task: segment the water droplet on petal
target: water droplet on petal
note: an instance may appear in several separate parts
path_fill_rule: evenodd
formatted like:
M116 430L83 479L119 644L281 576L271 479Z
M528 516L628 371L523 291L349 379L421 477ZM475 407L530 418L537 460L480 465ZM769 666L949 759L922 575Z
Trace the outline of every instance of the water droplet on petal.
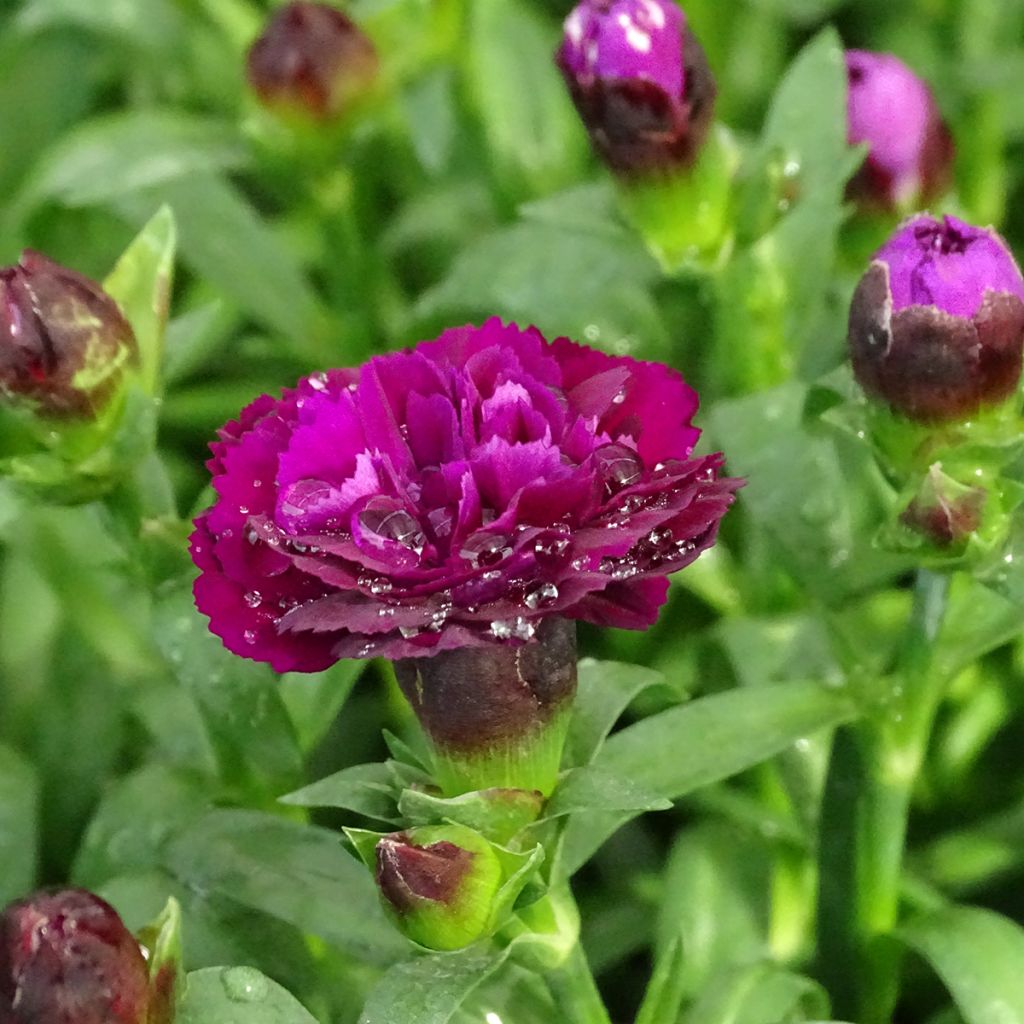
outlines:
M534 546L534 554L540 563L546 565L557 565L566 555L570 546L570 540L567 536L546 534L536 539Z
M497 564L513 552L508 538L504 535L493 533L475 533L468 538L459 552L460 557L469 562L474 568L482 566L492 566Z
M244 596L245 603L252 609L258 608L261 604L263 599L259 591L252 590L246 593Z
M371 499L356 516L353 533L353 538L359 546L381 555L390 562L408 563L410 553L418 557L422 552L425 542L425 536L420 525L399 500L387 496L378 496Z
M557 600L559 593L558 587L554 583L544 582L529 588L524 597L524 601L527 606L534 610L552 603Z
M643 462L635 451L623 444L612 443L598 447L593 453L594 463L605 484L606 492L611 496L640 481L643 474Z
M399 628L399 632L404 639L409 640L416 638L420 635L421 631L418 627L411 627L403 626Z
M257 635L255 630L250 629L243 632L243 639L247 644L252 645L256 643Z
M521 616L510 621L498 620L490 622L490 631L494 637L501 640L518 639L526 641L532 639L536 631L536 626Z

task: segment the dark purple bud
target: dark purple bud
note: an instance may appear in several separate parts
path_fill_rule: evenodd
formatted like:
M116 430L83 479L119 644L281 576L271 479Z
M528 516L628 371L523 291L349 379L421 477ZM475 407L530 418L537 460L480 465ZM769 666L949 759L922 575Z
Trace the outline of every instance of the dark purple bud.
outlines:
M0 1023L5 1024L147 1024L150 1007L149 982L146 962L138 944L111 906L87 891L72 889L49 893L41 893L9 905L0 917Z
M490 844L476 832L464 826L450 824L417 828L381 838L376 847L376 880L385 904L404 933L419 944L432 949L447 950L463 948L487 934L494 919L495 900L503 881L502 865Z
M965 486L942 472L941 465L937 463L930 468L917 495L901 515L901 522L928 538L938 547L950 547L964 540L979 528L987 497L986 491L982 488Z
M967 418L983 406L999 403L1014 393L1020 381L1024 343L1024 280L1005 242L992 229L980 229L948 216L940 220L922 214L906 222L877 254L856 289L851 306L848 337L854 373L867 395L886 401L895 411L920 422L941 422Z
M117 389L126 368L137 361L138 352L133 330L112 298L95 282L28 249L17 265L0 269L0 393L27 399L47 416L90 417L102 409Z
M851 194L868 203L890 208L921 201L926 202L942 194L950 182L954 150L952 139L927 85L894 55L851 50L846 53L848 80L848 140L851 145L866 143L870 147L866 161L851 183Z
M533 642L520 647L464 648L442 652L431 657L398 660L395 664L397 679L439 757L434 774L448 795L495 786L551 792L559 769L567 712L575 693L577 680L575 622L554 616L541 621Z
M565 21L563 42L555 57L596 150L613 170L625 175L675 169L693 162L712 119L716 87L702 48L687 26L683 12L672 0L582 0Z
M247 66L249 82L261 101L267 106L324 120L336 118L374 80L378 69L378 57L372 42L350 18L336 8L326 4L307 2L291 2L280 8L248 53Z

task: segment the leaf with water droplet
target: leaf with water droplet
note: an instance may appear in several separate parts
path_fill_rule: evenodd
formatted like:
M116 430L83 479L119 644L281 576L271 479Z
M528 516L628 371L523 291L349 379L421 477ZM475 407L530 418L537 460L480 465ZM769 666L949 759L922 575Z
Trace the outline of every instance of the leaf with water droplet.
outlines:
M191 972L188 976L185 995L177 1011L176 1024L300 1024L316 1024L315 1018L286 990L253 967L214 967Z

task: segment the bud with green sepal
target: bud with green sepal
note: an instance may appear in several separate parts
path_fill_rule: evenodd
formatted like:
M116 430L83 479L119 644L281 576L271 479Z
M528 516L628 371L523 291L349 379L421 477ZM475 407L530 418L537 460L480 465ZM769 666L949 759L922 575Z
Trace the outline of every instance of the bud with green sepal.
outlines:
M896 548L919 547L923 537L942 558L965 553L973 546L975 556L997 551L1019 500L1020 485L1010 478L1012 465L1021 452L1022 427L1020 386L1024 343L1024 279L1004 241L991 229L979 229L948 216L939 221L924 214L907 221L877 254L855 290L850 312L849 343L854 376L870 401L864 407L864 424L884 472L900 494L897 504L905 538L907 526L920 536L909 543L900 543L900 529L889 529L883 539Z
M181 930L181 912L179 904L174 898L170 898L161 914L152 922L139 931L137 937L145 953L150 982L150 1004L148 1024L173 1024L176 1008L184 994L185 984Z
M35 252L25 251L19 263L0 272L0 474L45 498L66 502L88 501L112 489L139 460L154 449L156 422L154 395L169 293L174 230L168 211L157 214L125 253L103 286Z
M532 642L521 647L460 648L425 658L399 660L395 665L397 678L430 742L434 757L433 776L446 797L491 788L535 791L549 797L557 780L577 678L575 622L554 616L542 621Z
M728 217L732 179L739 165L738 148L724 127L712 125L716 86L701 45L689 27L681 7L669 0L582 0L568 16L556 60L595 150L620 182L623 209L667 272L712 266L729 247Z
M505 849L470 828L455 823L411 828L387 835L346 828L346 834L365 865L374 872L383 905L399 929L413 942L429 950L458 950L495 934L509 918L516 902L529 882L535 878L545 855L539 844L525 854Z

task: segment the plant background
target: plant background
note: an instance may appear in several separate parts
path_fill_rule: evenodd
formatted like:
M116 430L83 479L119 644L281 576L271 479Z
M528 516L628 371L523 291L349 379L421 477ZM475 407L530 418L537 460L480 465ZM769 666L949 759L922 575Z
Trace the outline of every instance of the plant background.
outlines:
M842 365L846 303L867 252L893 223L848 219L842 185L857 163L845 150L843 81L820 30L831 22L847 46L896 51L931 82L957 141L956 193L949 208L999 228L1024 255L1024 5L1018 0L691 0L685 9L719 79L718 113L748 152L746 182L733 213L738 255L716 279L666 276L617 213L613 185L595 161L551 59L569 3L548 0L357 0L345 8L373 35L382 56L381 84L329 138L289 130L258 109L244 87L243 54L273 5L245 0L0 0L0 264L28 245L101 280L134 235L166 203L177 220L179 252L163 369L158 466L145 483L141 534L125 536L99 504L62 509L0 490L0 901L68 878L111 897L133 928L154 917L170 893L183 902L187 965L253 964L288 987L322 1020L355 1021L381 970L406 952L383 920L364 870L278 796L334 770L385 756L381 727L408 737L412 726L385 664L344 662L320 676L282 678L224 653L190 605L186 519L208 500L202 458L215 429L255 395L494 313L620 353L672 363L703 391L700 423L750 483L715 552L680 576L659 625L646 634L583 632L586 654L645 666L619 689L631 722L715 692L762 690L793 680L872 704L884 700L884 666L909 610L908 561L877 553L869 543L880 518L877 481L862 450L815 427L808 384ZM827 742L810 734L762 764L724 782L742 763L715 766L711 739L689 751L695 769L672 811L630 822L577 875L585 948L616 1020L631 1020L652 965L681 928L688 955L681 976L694 1021L805 1020L829 1015L822 988L801 974L812 953L813 847ZM953 680L916 793L907 889L924 907L948 896L1023 919L1024 801L1020 579L981 582L959 578L939 657ZM976 940L976 956L999 964L1009 991L984 998L985 1017L955 1009L925 959L908 960L901 1020L1024 1020L1022 939L991 941ZM474 995L467 1021L498 1005L506 1022L549 1020L550 1009L524 976L511 972ZM770 746L756 695L738 705L737 741ZM818 47L778 92L790 61L811 40ZM314 823L331 828L354 818L317 811ZM670 736L651 762L679 758Z

